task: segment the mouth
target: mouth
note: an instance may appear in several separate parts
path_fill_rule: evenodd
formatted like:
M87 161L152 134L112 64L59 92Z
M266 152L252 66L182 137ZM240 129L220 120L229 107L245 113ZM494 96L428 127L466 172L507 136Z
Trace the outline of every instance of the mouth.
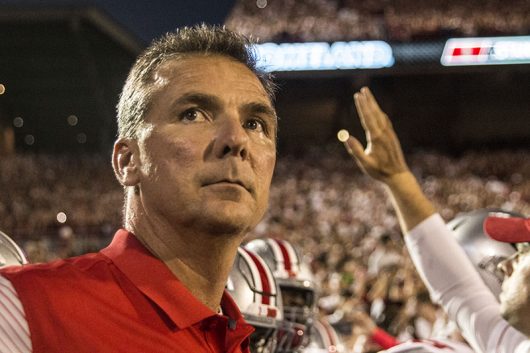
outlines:
M220 179L218 180L204 183L203 185L205 186L218 185L225 185L223 184L238 186L244 188L247 192L252 193L252 188L246 183L238 179Z

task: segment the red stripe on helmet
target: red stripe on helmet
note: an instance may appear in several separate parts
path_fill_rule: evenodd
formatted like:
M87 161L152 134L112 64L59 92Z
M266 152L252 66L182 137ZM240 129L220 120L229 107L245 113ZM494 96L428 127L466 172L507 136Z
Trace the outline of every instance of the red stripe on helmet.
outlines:
M332 330L331 326L327 323L321 322L321 323L325 330L329 339L330 343L330 345L336 346L337 344L337 342L335 340L335 336L333 331Z
M293 276L291 261L288 251L282 241L280 240L275 239L275 240L279 247L283 257L284 269L288 272L290 276Z
M266 270L256 256L256 255L246 249L243 249L251 258L256 266L258 270L263 288L262 300L262 304L270 304L271 288L268 277L267 278Z

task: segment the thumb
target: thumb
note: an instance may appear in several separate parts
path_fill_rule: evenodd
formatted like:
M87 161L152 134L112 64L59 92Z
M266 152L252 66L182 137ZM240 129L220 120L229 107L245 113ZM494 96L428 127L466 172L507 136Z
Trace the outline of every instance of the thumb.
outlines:
M350 155L354 157L356 159L363 164L365 164L366 156L365 154L363 145L354 137L353 136L349 136L349 137L344 143L345 147Z

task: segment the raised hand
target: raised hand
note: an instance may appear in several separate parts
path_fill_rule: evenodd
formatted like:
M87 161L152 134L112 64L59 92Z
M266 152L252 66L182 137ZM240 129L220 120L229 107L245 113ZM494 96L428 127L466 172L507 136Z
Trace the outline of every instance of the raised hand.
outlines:
M369 89L365 87L353 97L366 135L367 145L365 149L356 138L351 136L345 131L340 131L338 137L344 144L349 153L364 172L374 178L384 183L391 198L404 234L435 212L435 208L423 193L420 186L406 164L400 144L388 117L380 108Z
M365 131L367 144L366 150L356 138L341 131L339 138L344 144L349 154L354 158L356 162L363 171L375 179L385 182L394 175L409 171L408 167L405 161L399 141L393 129L392 124L388 117L380 108L374 97L368 88L364 87L359 92L354 94L354 101L363 127Z

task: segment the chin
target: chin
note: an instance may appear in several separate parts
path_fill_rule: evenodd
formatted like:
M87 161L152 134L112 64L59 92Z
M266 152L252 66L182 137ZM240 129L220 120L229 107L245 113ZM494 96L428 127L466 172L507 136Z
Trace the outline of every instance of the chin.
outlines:
M245 234L250 228L250 222L248 221L248 217L236 217L233 215L225 215L219 214L207 216L206 212L200 221L203 230L214 235L236 235Z
M504 304L505 305L501 305L501 314L504 319L512 326L521 332L530 337L530 322L528 322L528 318L530 315L530 308L526 307L520 308L513 308L508 306Z
M511 322L510 320L507 320L510 324L512 326L519 331L525 335L530 337L530 323L527 322L527 318L528 316L523 315L523 317L520 317L515 320L515 322Z
M236 206L231 202L220 202L222 203L211 204L204 208L201 217L201 221L203 224L208 226L208 231L217 234L237 234L246 233L254 228L263 215L260 213L255 212L254 205L236 203Z

